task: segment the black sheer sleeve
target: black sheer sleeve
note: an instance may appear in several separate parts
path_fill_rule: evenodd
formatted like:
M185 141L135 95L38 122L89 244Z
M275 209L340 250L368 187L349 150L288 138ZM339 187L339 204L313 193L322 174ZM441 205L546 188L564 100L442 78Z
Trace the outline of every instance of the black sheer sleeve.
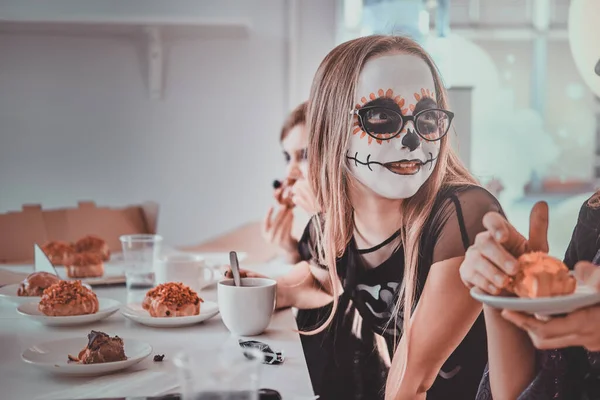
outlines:
M501 207L493 195L481 187L472 186L460 191L452 193L448 198L444 199L435 216L438 233L436 242L433 249L433 263L464 255L468 247L473 244L477 234L485 230L482 220L485 214L493 211L502 213Z
M600 208L589 207L587 199L580 209L577 223L574 229L571 240L565 254L564 261L569 268L573 269L575 264L579 261L592 261L600 248Z

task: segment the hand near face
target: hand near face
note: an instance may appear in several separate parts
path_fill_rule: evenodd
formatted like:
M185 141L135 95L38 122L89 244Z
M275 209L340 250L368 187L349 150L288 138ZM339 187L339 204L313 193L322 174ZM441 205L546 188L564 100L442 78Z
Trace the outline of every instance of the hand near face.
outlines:
M240 269L240 278L268 278L267 276L248 270ZM225 266L226 269L224 274L225 278L232 279L233 279L233 274L231 271L231 267L229 265Z
M551 349L575 346L581 346L591 351L600 351L600 304L575 311L563 317L555 317L547 321L541 321L532 316L508 310L502 311L502 316L506 319L527 332L535 347L539 349ZM579 262L575 268L575 274L578 280L600 291L600 268L588 262Z
M313 193L308 181L305 179L299 179L294 185L292 189L292 200L296 205L300 207L304 210L311 215L317 214L319 212L319 208L314 194Z
M517 258L524 253L532 251L548 251L547 235L548 225L548 205L543 202L537 202L531 212L530 219L529 240L525 239L500 213L489 213L484 216L483 223L486 230L478 234L473 245L467 251L463 262L460 268L460 274L463 282L468 288L477 287L487 294L498 295L507 283L509 278L517 272Z
M297 241L292 237L293 215L293 209L289 208L286 206L280 206L277 211L276 215L274 215L275 211L274 207L271 207L268 212L263 223L263 238L269 243L277 246L286 252L291 253L297 252Z

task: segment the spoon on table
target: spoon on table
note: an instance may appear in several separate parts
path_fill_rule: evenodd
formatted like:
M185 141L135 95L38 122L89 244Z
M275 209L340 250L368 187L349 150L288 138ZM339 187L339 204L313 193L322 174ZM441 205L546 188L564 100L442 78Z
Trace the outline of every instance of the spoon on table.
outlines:
M230 257L230 264L233 277L235 286L241 287L242 285L240 275L239 264L237 254L235 251L231 251L229 255Z

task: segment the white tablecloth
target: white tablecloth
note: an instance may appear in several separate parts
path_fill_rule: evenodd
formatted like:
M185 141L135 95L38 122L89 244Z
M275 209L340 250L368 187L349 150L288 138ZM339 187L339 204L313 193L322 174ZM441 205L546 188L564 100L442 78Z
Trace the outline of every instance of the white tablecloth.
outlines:
M238 347L237 338L233 338L226 329L219 316L199 325L181 328L152 328L137 324L123 317L119 312L102 321L83 326L67 327L47 327L21 317L16 311L16 306L11 303L0 301L0 399L5 400L43 400L141 396L157 395L177 392L178 386L176 371L171 357L183 348L209 368L224 347ZM84 339L91 329L102 331L125 338L135 338L152 344L153 354L166 354L164 362L153 362L152 356L136 366L119 373L98 377L63 377L45 373L21 361L21 353L27 348L39 342L72 337ZM313 393L299 337L295 320L291 310L283 310L275 314L267 331L256 339L267 343L277 350L284 351L286 358L284 364L276 366L263 365L260 387L277 389L285 400L299 400L311 398ZM98 296L112 298L125 303L127 299L127 291L124 286L114 287L98 287L94 289ZM204 299L216 301L216 289L210 288L200 294Z

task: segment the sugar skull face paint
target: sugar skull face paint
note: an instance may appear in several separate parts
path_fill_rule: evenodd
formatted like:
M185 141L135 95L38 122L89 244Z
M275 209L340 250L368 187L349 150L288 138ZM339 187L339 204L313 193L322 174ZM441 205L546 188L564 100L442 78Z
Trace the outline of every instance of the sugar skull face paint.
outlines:
M436 102L433 77L426 63L418 57L403 54L379 57L367 62L360 75L355 97L355 107L351 136L346 155L349 169L357 180L380 196L391 199L403 199L413 196L433 172L440 149L440 138L446 134L453 116L451 112L439 110Z

